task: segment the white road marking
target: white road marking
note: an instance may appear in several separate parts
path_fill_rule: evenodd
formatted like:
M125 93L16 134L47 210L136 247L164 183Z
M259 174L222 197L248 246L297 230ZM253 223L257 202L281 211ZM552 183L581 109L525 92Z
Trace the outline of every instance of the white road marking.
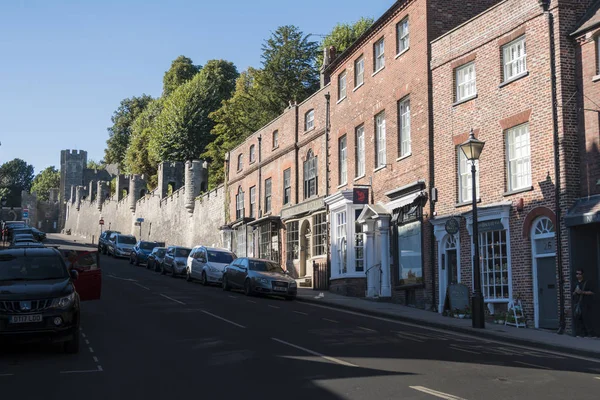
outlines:
M98 367L97 366L99 372L102 372L103 370L103 369L99 364Z
M600 380L600 377L595 377L595 379Z
M82 337L85 338L86 338L86 334L85 333L81 333Z
M168 296L161 293L160 296L161 296L170 300L177 303L184 305L186 305L186 303L180 301L172 298Z
M229 298L237 299L239 297L232 295L228 295Z
M247 328L244 326L239 324L224 318L204 310L202 310L200 311L215 318L219 319L223 321L231 324L238 327L243 328Z
M322 358L331 362L350 367L357 367L357 365L348 362L332 357L330 357L312 350L281 340L276 338L272 338L272 340L303 351L308 353Z
M94 362L97 363L99 362L97 357L95 356L93 356Z
M295 313L302 315L308 315L308 313L306 313L298 311L292 311Z
M339 321L334 320L326 318L322 318L322 320L334 323L339 323Z
M473 350L468 350L456 347L454 345L450 345L450 349L451 347L454 351L455 350L472 354L481 354L480 352L472 351Z
M140 284L136 282L134 282L134 286L135 285L142 288L146 290L150 290L149 288Z
M88 346L90 344L89 340L85 339L85 342Z
M268 305L268 307L275 308L276 309L280 309L280 307L272 305Z
M376 333L377 331L366 327L358 326L358 328L368 332L372 332Z
M404 339L405 339L421 343L425 342L424 341L414 337L413 335L408 334L405 332L393 331L394 333Z
M65 374L82 373L93 373L102 372L102 369L96 369L92 370L78 370L72 371L60 371L61 374Z
M107 276L111 278L124 281L133 282L137 282L137 280L133 279L126 278L122 278L112 274L108 274Z
M448 400L465 400L465 399L449 394L437 391L421 386L408 386L412 389L440 398Z
M92 347L89 347L89 349L90 353L94 353L94 351Z
M455 337L464 338L470 338L470 339L485 343L492 343L504 346L532 351L545 354L551 354L557 356L588 361L594 363L600 363L600 359L575 355L523 345L508 343L499 339L480 338L481 337L465 333L460 333L439 328L430 327L409 322L394 320L388 318L380 317L362 313L318 304L303 302L300 301L295 304L301 304L314 307L326 309L342 313L374 319L399 325L408 326L430 331L443 333L447 335L451 335Z
M543 369L552 370L552 368L544 366L537 365L519 361L514 361L515 363L523 365L530 367L539 368Z
M251 300L246 300L247 302L256 304L258 302Z

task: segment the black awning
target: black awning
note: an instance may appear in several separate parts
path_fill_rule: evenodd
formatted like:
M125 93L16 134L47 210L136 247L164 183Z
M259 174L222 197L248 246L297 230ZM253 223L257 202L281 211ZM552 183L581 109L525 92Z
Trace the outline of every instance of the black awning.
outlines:
M600 223L600 195L596 195L590 197L578 199L572 208L570 209L565 217L565 222L566 226L573 226L594 223Z

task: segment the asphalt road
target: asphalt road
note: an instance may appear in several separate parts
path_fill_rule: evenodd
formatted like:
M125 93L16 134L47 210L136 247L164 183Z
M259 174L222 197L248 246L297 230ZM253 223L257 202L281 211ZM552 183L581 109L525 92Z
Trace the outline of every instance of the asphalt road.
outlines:
M305 303L274 298L246 297L240 292L223 292L219 287L206 287L130 265L127 260L102 257L104 279L102 300L84 303L82 315L82 349L78 355L66 355L54 346L31 345L11 347L0 354L0 393L7 399L61 399L74 396L90 399L232 399L236 398L291 399L486 399L598 399L600 391L600 360L527 348Z

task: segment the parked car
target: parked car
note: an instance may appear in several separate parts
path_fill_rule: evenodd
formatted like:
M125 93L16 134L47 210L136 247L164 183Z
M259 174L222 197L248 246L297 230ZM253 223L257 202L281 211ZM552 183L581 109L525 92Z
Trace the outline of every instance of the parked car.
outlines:
M98 243L98 251L102 253L103 254L107 254L108 246L108 244L110 237L113 233L115 234L119 234L122 232L110 230L106 230L100 235Z
M225 266L236 260L236 255L229 250L203 246L197 246L192 249L187 261L186 280L191 281L198 278L204 286L210 283L221 283L223 273Z
M8 241L12 240L11 239L13 229L26 228L28 227L25 223L24 221L6 221L3 225L2 234L3 240Z
M132 249L130 254L129 263L138 266L142 263L146 264L148 260L148 257L154 248L159 246L158 242L142 241L140 239Z
M129 257L132 249L135 245L137 241L135 236L131 235L117 234L113 233L109 239L107 253L115 257Z
M46 233L36 228L32 228L33 235L36 240L40 242L41 242L47 239Z
M190 253L192 249L188 248L179 246L171 246L168 247L161 265L161 274L165 275L167 271L174 277L185 274L186 270L187 260Z
M15 234L17 235L13 235L11 242L11 246L16 244L19 243L29 242L34 243L39 243L34 237L33 235L25 234Z
M33 236L33 232L32 228L25 226L17 226L9 228L8 233L8 241L11 242L17 234L18 235L29 235Z
M159 272L167 249L166 247L155 247L150 254L147 261L146 268L154 271Z
M241 288L247 296L254 294L260 294L284 296L288 300L292 300L296 298L297 292L297 282L283 270L278 263L268 260L243 257L235 260L225 268L222 280L222 287L226 292L232 288Z
M101 296L95 289L101 280L96 278L100 270L97 260L93 253L86 250L67 249L64 254L57 248L39 246L30 248L25 251L19 248L0 250L0 341L46 341L63 343L64 350L69 353L78 353L79 346L80 301L97 299Z

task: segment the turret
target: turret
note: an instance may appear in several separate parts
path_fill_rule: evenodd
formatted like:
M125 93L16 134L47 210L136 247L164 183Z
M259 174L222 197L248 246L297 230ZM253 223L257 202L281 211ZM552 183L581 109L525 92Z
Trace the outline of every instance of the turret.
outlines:
M185 171L185 208L192 214L194 210L196 197L200 194L203 188L203 179L204 175L203 173L206 163L199 160L192 161L187 161Z
M81 209L80 208L80 205L83 198L85 189L84 186L79 185L79 186L76 187L75 192L75 205L77 210Z
M137 202L141 197L145 195L146 191L147 184L145 180L145 175L132 175L129 179L129 207L132 212L135 212Z
M109 183L105 181L98 181L97 184L97 202L98 210L102 211L102 206L105 201L109 198L110 194L110 190Z
M59 198L59 188L53 188L49 189L49 201L50 203L54 203L58 202Z

